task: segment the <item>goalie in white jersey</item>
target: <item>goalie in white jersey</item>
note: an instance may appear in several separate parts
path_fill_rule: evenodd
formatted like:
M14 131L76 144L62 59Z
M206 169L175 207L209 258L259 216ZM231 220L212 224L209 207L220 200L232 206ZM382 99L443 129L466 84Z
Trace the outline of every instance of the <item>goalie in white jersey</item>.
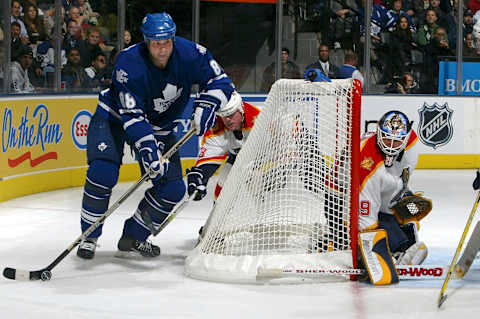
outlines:
M226 159L225 163L222 167L219 173L216 187L214 193L215 200L217 199L232 167L238 153L245 142L260 112L260 109L248 103L242 101L241 95L234 91L229 101L224 108L217 112L217 117L215 125L209 130L205 134L203 138L196 163L191 169L187 171L188 194L191 195L197 190L197 194L194 199L198 201L205 197L207 192L206 187L208 181Z
M368 231L380 229L384 229L388 236L388 243L390 251L397 258L397 264L419 264L426 258L427 252L425 244L419 241L417 236L418 222L431 211L431 202L418 194L413 194L408 188L408 182L409 174L415 169L418 157L417 144L418 139L406 115L399 111L389 111L379 121L376 133L367 135L362 141L360 155L360 176L359 231Z

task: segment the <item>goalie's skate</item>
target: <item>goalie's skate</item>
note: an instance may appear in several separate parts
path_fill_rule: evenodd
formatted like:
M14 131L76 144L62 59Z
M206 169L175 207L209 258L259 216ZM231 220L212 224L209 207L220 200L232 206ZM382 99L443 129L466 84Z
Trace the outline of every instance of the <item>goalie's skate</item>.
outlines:
M83 259L93 259L97 245L97 238L88 238L86 239L80 243L77 252L77 256Z
M155 257L159 256L161 252L160 247L157 246L148 241L143 242L135 239L136 238L126 236L122 236L118 243L118 252L116 253L116 257L133 257L139 255L145 257Z

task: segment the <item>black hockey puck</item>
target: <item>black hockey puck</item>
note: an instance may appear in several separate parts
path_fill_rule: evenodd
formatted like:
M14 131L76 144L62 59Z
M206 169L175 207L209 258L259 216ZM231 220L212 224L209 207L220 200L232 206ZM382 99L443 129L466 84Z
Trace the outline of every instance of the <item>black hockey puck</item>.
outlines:
M42 271L42 272L40 277L42 281L49 281L51 279L52 275L50 271L49 270L46 270Z

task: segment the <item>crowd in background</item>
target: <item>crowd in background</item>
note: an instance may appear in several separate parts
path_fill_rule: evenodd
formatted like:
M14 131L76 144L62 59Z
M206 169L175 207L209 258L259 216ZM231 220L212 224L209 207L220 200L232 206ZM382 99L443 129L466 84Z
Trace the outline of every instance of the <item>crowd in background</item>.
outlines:
M454 60L458 43L463 46L463 57L474 60L480 57L480 0L464 0L463 21L458 21L458 0L373 0L370 30L371 44L369 78L374 85L382 86L387 93L415 93L438 94L439 60ZM328 77L341 78L337 71L343 67L358 75L360 70L367 77L364 67L365 25L365 10L366 0L284 0L285 14L295 16L297 34L306 26L318 35L318 59L311 61L294 61L288 47L282 48L281 77L292 78L303 78L306 68L298 68L299 64L323 68L328 63ZM109 8L103 0L62 0L61 21L62 35L61 60L61 89L67 91L96 92L108 86L111 80L111 72L117 51L116 8ZM54 86L55 63L53 30L55 25L54 0L11 0L11 80L10 93L22 93L51 91ZM256 62L247 60L259 52L244 53L240 48L248 44L257 51L265 40L258 35L266 34L268 47L271 52L274 32L270 29L274 24L273 11L259 5L252 10L247 4L238 4L231 18L241 21L241 12L258 13L259 23L254 25L248 23L239 28L235 21L230 31L228 20L223 24L201 23L201 42L212 50L240 89ZM263 68L263 77L256 89L266 93L276 78L274 65L269 62ZM189 1L182 5L179 1L166 1L161 7L168 11L178 10L188 12ZM219 14L211 8L222 7L221 3L202 2L207 19L209 14ZM144 10L160 10L158 2L141 2ZM135 42L127 27L124 34L125 48ZM257 30L258 39L245 30L246 26L251 26ZM228 15L233 4L223 4L223 14ZM457 39L458 27L463 27L463 39ZM190 26L184 22L179 30L188 31ZM250 34L251 41L241 41L245 33ZM187 15L173 12L173 16L188 19ZM133 25L139 25L138 17L132 15ZM0 27L0 42L6 36ZM0 62L4 61L4 53L0 49ZM128 2L132 7L139 9L135 2ZM0 71L0 83L3 79L3 67ZM135 9L127 14L134 15ZM218 32L231 33L223 35Z
M439 61L452 61L456 56L456 48L458 44L463 45L463 58L467 57L472 60L480 57L480 0L464 0L463 21L458 21L458 0L373 0L370 32L372 47L370 54L372 67L371 73L374 84L385 85L385 93L417 93L436 94L438 90ZM358 54L360 63L363 64L365 37L365 19L366 0L310 0L312 11L316 13L307 18L316 24L320 42L337 52L344 50L352 50ZM463 27L463 39L457 40L458 27ZM330 74L334 79L336 74Z
M110 85L112 70L117 51L114 45L116 35L116 31L96 9L97 1L91 3L87 0L63 0L61 11L61 52L61 89L67 91L97 92L104 89ZM53 1L31 0L12 0L11 5L11 63L10 67L11 77L10 93L27 93L47 91L51 91L54 85L54 74L55 70L54 55L54 47L55 7ZM129 31L125 29L124 36L125 47L131 45L132 38ZM4 39L3 30L1 35L0 42Z

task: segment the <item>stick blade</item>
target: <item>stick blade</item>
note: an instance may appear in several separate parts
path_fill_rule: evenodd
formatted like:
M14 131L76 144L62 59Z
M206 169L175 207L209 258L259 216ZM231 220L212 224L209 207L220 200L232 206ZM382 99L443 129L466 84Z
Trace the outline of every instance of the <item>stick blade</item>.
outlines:
M40 276L41 272L39 271L31 271L33 272L22 270L16 269L8 267L6 267L3 272L3 276L8 279L14 280L25 281L36 280L40 279Z
M6 267L3 271L3 276L8 279L15 280L16 274L16 270L12 268Z
M438 308L440 308L443 303L444 303L447 298L447 294L443 295L441 295L438 300Z

